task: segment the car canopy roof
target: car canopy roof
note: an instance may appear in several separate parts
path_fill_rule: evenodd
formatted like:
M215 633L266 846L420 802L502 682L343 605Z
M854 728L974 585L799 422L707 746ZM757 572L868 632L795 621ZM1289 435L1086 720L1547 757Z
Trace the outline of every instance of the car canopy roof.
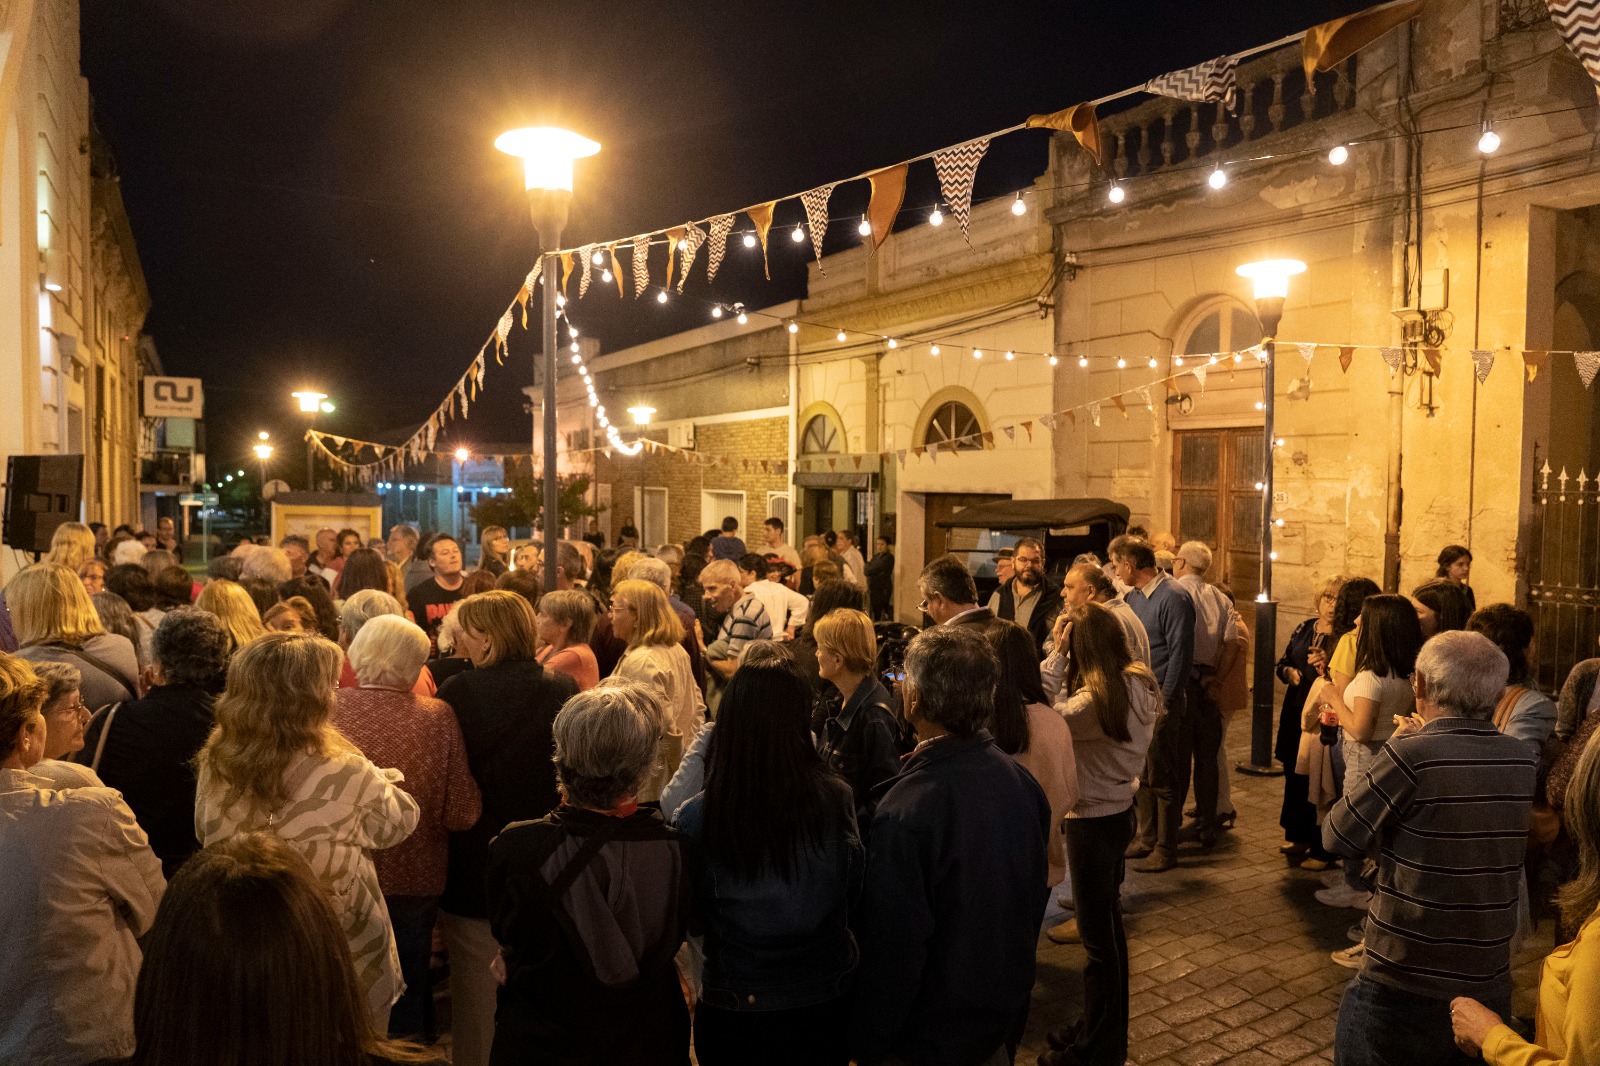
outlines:
M992 530L1018 530L1063 529L1084 526L1103 521L1111 525L1113 535L1120 534L1128 526L1130 511L1126 505L1102 498L1079 498L1075 499L1005 500L968 506L951 517L935 522L940 529L973 528Z

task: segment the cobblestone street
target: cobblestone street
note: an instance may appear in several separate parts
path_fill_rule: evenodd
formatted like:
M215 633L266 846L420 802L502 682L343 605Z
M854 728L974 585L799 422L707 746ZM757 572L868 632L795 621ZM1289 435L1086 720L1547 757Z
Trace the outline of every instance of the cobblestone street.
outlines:
M1361 912L1324 906L1312 897L1322 885L1319 874L1291 869L1278 851L1282 778L1255 778L1234 772L1231 776L1238 825L1207 855L1192 841L1182 845L1179 867L1163 874L1128 874L1124 893L1131 964L1130 1061L1146 1066L1208 1066L1220 1062L1249 1066L1331 1061L1339 998L1354 972L1330 961L1330 952L1349 946L1346 932ZM1031 1066L1045 1046L1045 1031L1068 1022L1081 1009L1083 953L1080 945L1058 946L1041 937L1038 975L1027 1035L1016 1061ZM1551 947L1552 925L1544 923L1518 955L1516 1015L1530 1016L1539 963ZM1248 718L1236 716L1229 738L1233 762L1248 761Z

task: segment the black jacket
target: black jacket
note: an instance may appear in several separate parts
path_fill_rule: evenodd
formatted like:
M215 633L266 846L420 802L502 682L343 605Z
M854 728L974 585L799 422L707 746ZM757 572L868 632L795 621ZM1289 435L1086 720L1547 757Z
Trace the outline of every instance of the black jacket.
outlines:
M1041 586L1038 600L1029 618L1027 629L1033 637L1041 662L1044 657L1044 647L1063 606L1059 588L1052 588L1047 580ZM998 618L1014 622L1016 618L1016 603L1013 590L1015 579L1000 586L998 593Z
M168 879L182 863L199 848L194 825L196 775L192 762L214 726L214 694L195 686L164 685L151 689L143 699L121 702L113 719L97 773L106 786L119 790L147 835ZM87 726L84 748L74 756L76 762L90 765L105 726L107 712L103 709Z
M817 732L817 748L825 763L851 787L859 826L865 829L870 815L873 789L899 772L904 732L901 718L896 712L889 692L877 679L868 675L842 707L823 721ZM839 691L827 682L836 699Z
M673 960L688 930L693 896L692 871L685 838L663 821L660 810L645 806L624 818L563 806L544 818L510 825L491 844L487 875L488 910L492 929L506 956L507 980L498 997L492 1066L538 1062L576 1066L687 1066L690 1023Z
M510 822L541 818L557 806L559 799L553 763L552 723L566 701L578 691L575 681L567 675L549 671L534 661L507 661L456 674L439 689L438 696L454 709L465 743L469 768L482 793L483 813L473 829L450 834L447 881L440 906L449 913L468 918L487 918L483 879L490 841Z
M871 825L866 880L857 928L862 953L852 1018L852 1051L862 1064L872 1064L892 1055L919 1066L975 1066L1004 1044L1014 1054L1024 1031L1034 979L1037 937L1049 894L1046 848L1050 824L1049 804L1033 776L995 746L987 730L970 737L943 737L923 745L908 758L898 775L882 785Z

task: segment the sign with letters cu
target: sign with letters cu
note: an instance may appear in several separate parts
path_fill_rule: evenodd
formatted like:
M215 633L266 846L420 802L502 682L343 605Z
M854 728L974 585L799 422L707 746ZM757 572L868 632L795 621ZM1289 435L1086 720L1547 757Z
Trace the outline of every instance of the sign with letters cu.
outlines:
M143 411L144 417L176 417L201 418L203 413L203 398L202 381L198 378L160 377L144 377Z

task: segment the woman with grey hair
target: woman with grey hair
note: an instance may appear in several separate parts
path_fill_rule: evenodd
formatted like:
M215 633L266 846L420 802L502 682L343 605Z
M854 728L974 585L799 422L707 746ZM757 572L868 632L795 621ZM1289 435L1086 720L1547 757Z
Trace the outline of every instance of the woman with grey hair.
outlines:
M91 720L77 760L93 769L107 786L120 791L146 833L167 877L199 847L194 828L196 778L193 761L214 725L213 705L224 686L232 644L217 617L197 607L173 609L164 616L152 639L152 686L143 698L106 707Z
M684 839L664 822L658 808L637 805L637 793L655 763L659 721L655 695L636 682L610 681L569 699L554 724L554 763L564 802L545 818L506 826L491 846L487 874L490 921L501 951L497 975L502 981L490 1062L499 1066L533 1059L561 1064L618 1062L680 1066L688 1061L689 1016L673 961L687 931L693 892Z
M42 662L34 664L34 673L48 687L42 711L46 726L46 737L43 758L30 772L51 782L51 787L58 789L101 786L102 782L91 769L66 760L83 748L89 714L83 703L80 691L82 675L78 668L68 663Z
M348 651L363 628L371 619L387 616L410 618L406 609L393 595L374 589L363 589L353 593L343 601L339 614L339 645ZM433 697L437 691L435 680L427 667L419 664L419 669L409 687L419 697ZM356 671L348 655L342 667L339 686L341 690L358 687L359 683Z

